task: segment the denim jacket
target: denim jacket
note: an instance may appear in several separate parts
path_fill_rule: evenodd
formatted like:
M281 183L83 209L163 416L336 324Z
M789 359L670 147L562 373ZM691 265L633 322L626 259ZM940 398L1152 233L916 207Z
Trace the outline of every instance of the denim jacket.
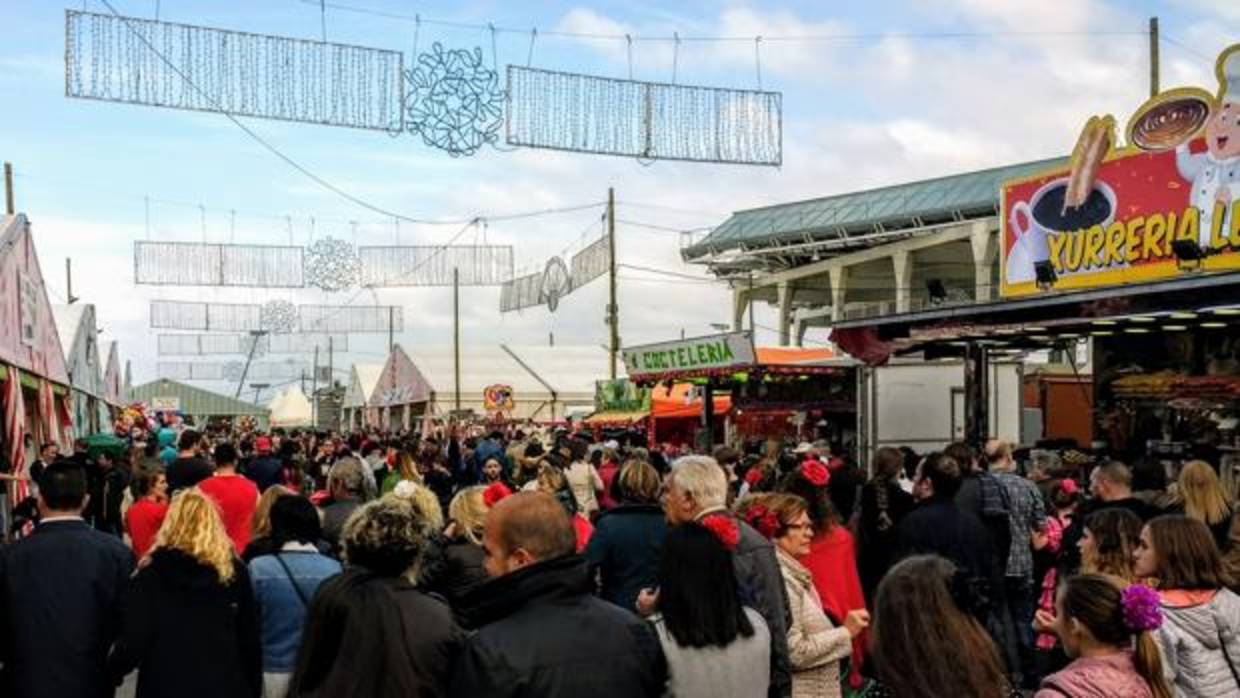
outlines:
M341 572L340 563L319 553L313 545L289 543L276 555L261 555L248 563L256 600L260 610L263 659L263 671L269 673L288 673L293 671L309 604L322 581ZM305 597L304 603L298 592L298 588ZM280 561L289 568L287 573Z

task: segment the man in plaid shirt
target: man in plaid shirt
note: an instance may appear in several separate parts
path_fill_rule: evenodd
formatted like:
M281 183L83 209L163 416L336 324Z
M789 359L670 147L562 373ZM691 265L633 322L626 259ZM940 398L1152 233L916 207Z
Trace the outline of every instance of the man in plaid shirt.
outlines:
M1017 474L1010 444L996 439L986 443L985 453L992 475L1002 486L1007 499L1011 540L1005 575L1005 599L1018 644L1021 674L1026 684L1033 681L1036 673L1033 634L1031 626L1036 599L1033 575L1032 534L1042 530L1046 522L1045 506L1040 491L1033 482Z

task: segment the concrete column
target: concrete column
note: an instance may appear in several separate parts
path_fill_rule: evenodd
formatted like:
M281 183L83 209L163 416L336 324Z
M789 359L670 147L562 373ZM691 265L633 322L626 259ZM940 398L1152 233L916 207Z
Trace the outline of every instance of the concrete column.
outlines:
M831 311L831 319L836 322L844 320L844 304L847 287L847 267L840 267L829 270L832 296Z
M791 315L792 301L796 289L791 282L781 282L777 285L779 316L779 340L780 346L785 347L789 346L791 342L791 327L792 319Z
M744 330L743 321L747 306L746 290L736 288L733 292L733 330L738 332Z
M799 348L804 347L804 339L809 326L806 320L802 319L795 320L795 346Z
M970 243L973 259L975 278L975 300L981 302L997 297L997 289L991 289L992 280L991 269L998 252L998 235L990 231L990 224L986 221L974 221L970 226Z
M906 250L896 250L891 256L893 266L895 287L895 301L897 313L906 313L911 311L911 302L913 273L912 254Z

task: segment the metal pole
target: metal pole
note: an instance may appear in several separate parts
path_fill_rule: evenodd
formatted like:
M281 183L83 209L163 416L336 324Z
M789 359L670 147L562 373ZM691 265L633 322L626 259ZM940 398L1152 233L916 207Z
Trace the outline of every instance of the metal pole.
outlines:
M313 364L311 380L311 393L310 397L312 410L312 427L317 429L317 403L318 381L318 364L319 348L316 343L313 358Z
M609 291L608 320L610 332L609 349L609 376L614 381L617 376L617 359L619 348L617 288L617 271L615 229L615 211L614 188L608 188L607 218L609 259Z
M5 190L6 212L9 215L15 215L15 203L13 189L13 179L12 164L9 162L4 162L4 182Z
M252 361L259 338L267 332L262 330L250 331L252 340L243 370L243 373L238 383L235 395L235 399L239 399L243 386L248 375L248 371Z
M753 287L753 274L751 270L748 274L748 295L747 293L748 303L749 333L751 337L756 337L755 332L754 302Z
M704 386L703 395L703 424L705 432L705 453L711 453L713 449L714 441L713 433L715 420L713 410L714 390L713 381L709 378Z
M1150 96L1153 97L1159 93L1160 71L1159 40L1159 28L1158 19L1156 16L1149 19L1149 47L1150 69Z
M66 274L66 302L71 305L79 299L72 294L72 281L71 258L66 258L65 262Z
M328 340L328 388L330 389L334 388L334 355L333 338L329 333Z
M394 306L389 306L389 353L393 352L394 346Z
M454 409L458 411L461 409L460 378L460 337L459 314L459 269L454 268L453 273L453 347L454 369Z

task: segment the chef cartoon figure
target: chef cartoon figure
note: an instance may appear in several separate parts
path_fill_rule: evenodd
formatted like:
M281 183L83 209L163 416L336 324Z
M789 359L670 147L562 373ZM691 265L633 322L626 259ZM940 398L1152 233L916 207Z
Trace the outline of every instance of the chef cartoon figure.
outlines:
M1181 177L1193 184L1189 202L1200 211L1199 239L1203 248L1209 244L1216 204L1222 202L1225 217L1233 202L1240 198L1240 44L1228 48L1219 57L1217 67L1220 89L1214 112L1206 122L1204 133L1207 144L1207 152L1191 154L1187 142L1176 147L1177 168Z

